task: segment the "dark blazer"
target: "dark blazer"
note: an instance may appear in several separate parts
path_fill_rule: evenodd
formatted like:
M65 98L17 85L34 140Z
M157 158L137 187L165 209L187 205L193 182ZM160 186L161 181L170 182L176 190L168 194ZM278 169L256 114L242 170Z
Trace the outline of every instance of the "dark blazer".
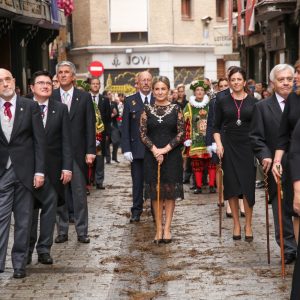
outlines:
M214 113L216 99L215 97L211 99L209 103L209 108L207 120L206 140L206 145L209 146L213 143L215 142L213 136L213 126L215 111Z
M48 106L48 111L45 129L46 137L46 173L50 180L58 195L58 205L64 204L64 186L60 179L62 170L66 170L73 171L73 163L71 139L71 129L67 106L50 98Z
M216 102L217 102L224 97L229 95L230 93L230 88L228 88L224 90L217 93L216 96Z
M278 134L282 113L281 109L278 102L275 94L270 97L264 100L259 100L254 107L253 115L251 123L250 131L249 135L253 151L255 155L260 162L265 158L271 158L273 159L278 142ZM272 200L276 195L276 184L270 169L268 176L270 200ZM286 163L286 155L283 156L282 164L285 165Z
M100 94L99 95L98 108L99 108L102 120L104 124L105 134L108 135L110 134L111 116L111 108L110 103L108 98Z
M134 94L127 97L126 98L124 103L124 107L122 119L122 139L121 144L123 153L128 152L132 152L133 158L136 159L143 159L144 157L145 147L141 140L140 135L140 116L144 109L144 105L141 97L139 92ZM154 104L154 98L152 93L151 96L150 104Z
M45 174L45 136L39 105L31 100L17 96L15 114L13 128L11 135L10 141L8 142L3 132L0 124L0 176L4 173L9 156L11 158L12 164L17 177L24 185L28 189L33 190L33 178L35 173L41 173Z
M72 143L73 157L85 176L87 176L87 165L85 159L86 154L96 154L96 140L95 125L95 114L94 107L92 101L91 95L88 93L80 90L76 88L74 88L73 96L70 110L69 115L71 123L71 139ZM60 89L55 89L53 92L52 98L57 101L61 102Z

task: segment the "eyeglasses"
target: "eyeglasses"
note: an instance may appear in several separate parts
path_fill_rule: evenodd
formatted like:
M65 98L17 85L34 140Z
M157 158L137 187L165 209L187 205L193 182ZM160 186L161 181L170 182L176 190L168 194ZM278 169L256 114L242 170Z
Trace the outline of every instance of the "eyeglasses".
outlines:
M48 86L52 86L52 82L50 81L44 82L46 81L39 81L34 83L41 86L46 86L44 85Z
M0 79L0 85L3 85L5 81L7 84L8 82L8 84L12 82L13 78L9 77L7 77L3 79Z

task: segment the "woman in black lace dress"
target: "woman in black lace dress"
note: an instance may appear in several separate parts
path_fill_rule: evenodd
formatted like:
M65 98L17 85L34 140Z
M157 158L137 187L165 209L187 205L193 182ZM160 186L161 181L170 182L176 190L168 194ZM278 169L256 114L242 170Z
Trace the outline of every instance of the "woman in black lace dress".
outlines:
M144 159L145 181L145 198L154 201L153 205L157 226L157 230L154 242L159 243L163 242L168 243L172 241L171 234L171 223L175 205L175 199L183 199L183 194L182 175L183 177L181 147L185 134L183 116L180 107L176 104L171 104L168 100L168 96L170 85L168 78L161 76L153 79L152 87L155 98L155 104L151 106L146 104L145 110L141 116L141 125L140 129L142 142L146 145L146 150ZM157 197L157 178L158 162L161 166L160 171L160 199L159 216L157 213L157 207L156 203ZM165 212L165 219L163 228L163 209Z

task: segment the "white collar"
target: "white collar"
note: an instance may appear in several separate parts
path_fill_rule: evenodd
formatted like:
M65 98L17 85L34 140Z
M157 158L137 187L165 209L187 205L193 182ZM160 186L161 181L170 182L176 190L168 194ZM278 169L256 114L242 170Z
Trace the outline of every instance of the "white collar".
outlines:
M12 106L16 106L16 102L17 96L15 92L12 98L9 102L11 103ZM1 108L2 107L3 107L5 102L8 102L8 101L7 101L0 97Z
M284 102L285 102L285 99L277 93L275 91L276 98L279 103Z
M64 93L68 93L69 95L73 96L74 88L74 86L72 86L71 89L70 89L67 91L63 90L60 86L59 90L60 88L60 93L62 97L64 95Z
M151 96L151 92L147 95L145 95L140 92L139 92L141 97L144 103L145 99L146 96L148 101L150 104Z
M40 103L34 98L32 99L35 101L40 105L46 105L44 106L48 107L49 101L49 99L48 99L42 103Z
M196 101L196 97L195 96L191 96L189 100L190 105L196 108L203 108L208 104L210 100L208 96L206 95L204 95L204 97L202 101L200 102Z

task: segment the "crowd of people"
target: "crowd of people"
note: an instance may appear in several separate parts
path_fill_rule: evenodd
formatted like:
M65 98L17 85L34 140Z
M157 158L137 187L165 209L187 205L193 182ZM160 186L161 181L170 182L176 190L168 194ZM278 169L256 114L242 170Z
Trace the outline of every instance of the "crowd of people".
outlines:
M26 265L31 263L33 253L36 248L39 263L52 264L51 249L53 243L63 243L69 240L68 229L70 223L74 223L79 243L89 243L88 224L87 186L93 183L97 189L104 189L105 164L118 163L118 150L121 145L124 158L131 164L132 194L131 223L139 222L143 211L144 200L150 199L156 230L154 240L155 244L172 243L172 221L176 201L184 199L183 185L192 182L191 187L194 194L211 193L222 190L222 205L227 201L226 216L233 219L232 238L236 241L241 240L243 235L246 242L253 243L252 217L255 204L255 190L259 173L267 176L269 199L272 206L276 241L280 246L277 183L280 179L283 191L283 218L284 258L287 265L296 260L291 299L299 299L300 289L296 283L300 276L300 261L297 257L300 205L299 139L300 135L299 111L300 61L296 61L295 68L287 64L278 64L270 71L268 87L247 78L244 70L236 66L229 67L225 77L213 82L207 78L194 80L189 86L191 96L187 100L185 86L181 84L171 90L169 78L163 76L153 77L147 70L136 75L136 93L127 96L106 91L101 95L101 84L99 78L90 78L89 83L89 93L76 86L76 69L72 62L64 61L57 64L55 77L46 71L38 71L31 77L30 92L25 98L17 94L14 77L9 70L0 69L0 232L0 272L4 272L11 217L13 211L15 232L12 250L13 278L22 278L26 277ZM223 169L223 182L215 175L219 167ZM245 223L242 231L240 216L245 218ZM57 235L54 239L55 224L57 228Z

